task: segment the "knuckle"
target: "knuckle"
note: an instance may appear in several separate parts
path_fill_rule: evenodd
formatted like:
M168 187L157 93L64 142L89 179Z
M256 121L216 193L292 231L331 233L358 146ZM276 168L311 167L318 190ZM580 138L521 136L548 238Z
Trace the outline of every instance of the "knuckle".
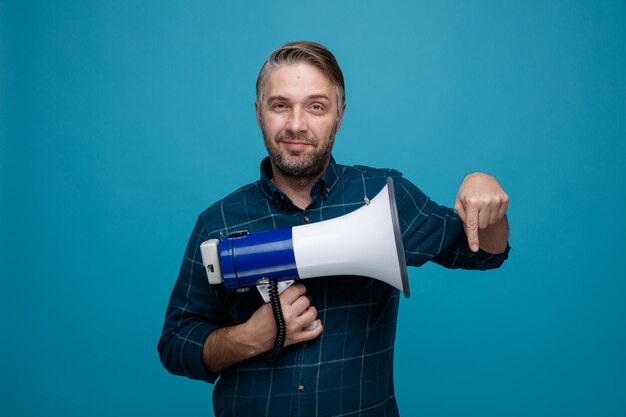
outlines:
M286 323L290 323L294 317L294 315L291 309L283 309L283 318Z
M310 304L308 298L304 297L299 297L298 300L294 301L294 305L293 303L294 309L295 309L300 312L300 314L304 313L309 308Z
M478 222L476 219L472 218L467 220L466 225L469 230L476 230L478 227Z
M304 293L306 292L306 287L301 283L296 283L292 285L292 289L293 288L299 292Z

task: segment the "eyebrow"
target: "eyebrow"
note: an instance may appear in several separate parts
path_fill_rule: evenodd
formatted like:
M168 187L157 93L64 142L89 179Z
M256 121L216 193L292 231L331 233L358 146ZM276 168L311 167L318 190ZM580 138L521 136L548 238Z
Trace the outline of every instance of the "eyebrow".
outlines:
M327 95L323 94L316 94L308 96L309 99L321 99L330 100L330 99Z
M287 97L279 95L273 95L268 98L268 102L277 101L290 101ZM330 99L327 95L323 94L315 94L307 96L307 99L323 99L329 101L330 101Z

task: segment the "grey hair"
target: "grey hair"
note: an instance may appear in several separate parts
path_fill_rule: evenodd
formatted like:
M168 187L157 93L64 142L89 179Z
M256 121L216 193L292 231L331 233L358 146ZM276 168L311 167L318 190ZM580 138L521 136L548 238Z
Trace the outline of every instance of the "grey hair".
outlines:
M306 63L314 66L318 69L335 84L337 92L338 102L338 115L340 118L343 114L345 99L345 88L343 74L335 57L327 48L318 43L310 41L297 41L287 43L272 52L263 65L259 73L256 84L256 94L258 107L261 108L263 97L262 88L267 79L273 71L283 66L299 63Z

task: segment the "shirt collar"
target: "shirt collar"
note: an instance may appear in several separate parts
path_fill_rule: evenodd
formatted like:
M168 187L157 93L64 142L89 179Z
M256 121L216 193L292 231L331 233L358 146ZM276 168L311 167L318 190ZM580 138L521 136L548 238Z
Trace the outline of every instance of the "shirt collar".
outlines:
M262 160L260 167L260 186L265 195L279 207L289 200L287 196L275 186L272 180L272 168L269 156ZM324 198L328 197L338 182L339 178L339 169L334 157L331 156L330 162L328 167L319 179L315 183L311 191L314 202L319 194Z

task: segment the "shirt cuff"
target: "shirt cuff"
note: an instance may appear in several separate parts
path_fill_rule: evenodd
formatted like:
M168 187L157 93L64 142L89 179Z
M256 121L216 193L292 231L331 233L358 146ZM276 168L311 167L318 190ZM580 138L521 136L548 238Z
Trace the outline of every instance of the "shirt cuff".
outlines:
M496 268L503 264L503 262L507 259L509 254L510 248L509 244L507 242L507 246L504 252L500 254L492 254L481 249L476 253L470 251L470 255L468 256L475 265L481 269L483 268L488 269ZM467 242L464 243L467 245Z

